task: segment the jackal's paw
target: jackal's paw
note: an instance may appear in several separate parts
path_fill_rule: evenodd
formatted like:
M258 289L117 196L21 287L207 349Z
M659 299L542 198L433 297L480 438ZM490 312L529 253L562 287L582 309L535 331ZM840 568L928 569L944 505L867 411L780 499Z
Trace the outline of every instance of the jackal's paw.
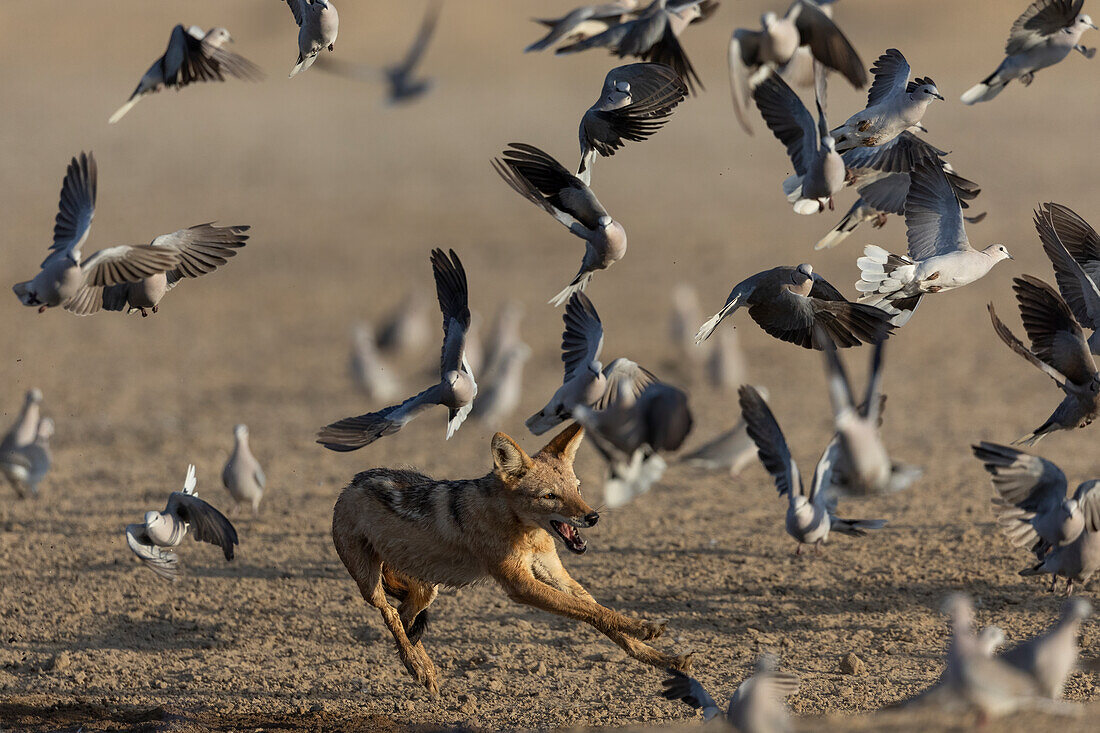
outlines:
M662 619L657 621L641 621L642 631L641 640L650 640L661 636L665 632L669 619Z
M694 652L690 652L678 656L670 657L670 663L666 666L681 672L689 672L692 665Z

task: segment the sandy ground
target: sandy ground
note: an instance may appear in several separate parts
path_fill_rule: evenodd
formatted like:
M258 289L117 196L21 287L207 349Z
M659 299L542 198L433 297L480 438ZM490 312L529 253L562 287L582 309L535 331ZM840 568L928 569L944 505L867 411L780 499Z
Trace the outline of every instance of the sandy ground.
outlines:
M658 698L660 673L638 665L593 629L512 604L495 586L441 592L425 643L441 672L442 695L433 700L405 676L377 614L361 601L327 536L332 503L353 473L372 466L412 464L441 477L477 476L488 470L492 431L501 428L536 450L521 420L542 405L559 379L560 312L544 303L574 274L582 247L559 226L504 186L487 163L510 140L532 142L573 164L576 123L614 62L601 52L564 58L518 52L539 31L527 18L567 10L569 2L449 2L425 67L439 87L416 107L386 109L378 84L350 82L315 71L287 81L296 50L290 14L274 0L0 4L1 84L6 99L0 172L1 270L10 282L31 277L47 246L64 164L83 148L99 159L99 203L89 248L137 242L205 220L254 226L248 247L221 272L173 291L155 317L40 315L0 297L0 418L14 420L25 389L38 385L56 425L55 464L39 501L0 503L0 728L35 730L400 730L465 724L485 728L615 726L688 722L690 710ZM735 480L674 467L650 494L603 517L586 556L565 558L569 570L603 602L628 613L670 620L661 647L696 651L695 673L717 694L730 694L760 652L773 649L804 682L791 704L804 728L931 729L908 720L850 718L916 693L939 675L946 634L938 605L950 590L975 595L981 624L999 624L1013 640L1034 634L1052 621L1062 601L1015 572L1029 562L994 530L988 480L967 446L983 438L1008 443L1041 422L1059 398L1054 385L996 341L983 305L992 299L1017 329L1009 278L1024 271L1052 279L1029 219L1037 201L1059 200L1100 224L1094 144L1096 66L1077 57L977 109L938 103L925 121L958 170L986 187L975 208L991 214L970 232L976 243L1004 242L1017 257L971 288L932 298L888 347L887 441L898 459L924 465L926 477L905 495L847 505L849 514L890 518L890 528L863 539L834 538L823 557L794 557L774 487L758 465ZM693 282L709 312L721 305L732 283L763 268L806 261L850 294L858 248L869 241L902 251L902 223L859 233L834 252L812 253L811 244L841 216L796 217L778 192L788 166L780 145L763 131L746 138L731 117L723 65L728 32L776 3L726 1L716 17L684 38L708 91L684 104L661 134L595 165L595 190L630 233L630 253L589 289L607 328L606 356L630 356L692 392L698 444L737 420L736 396L712 391L669 345L664 332L672 287ZM498 426L471 422L445 444L442 414L427 414L401 433L358 453L335 455L311 443L318 425L371 407L353 390L345 369L350 324L384 317L409 290L431 291L428 250L440 245L458 250L470 274L472 306L487 319L507 299L525 304L524 337L533 349L522 408ZM952 100L996 64L1018 4L844 0L838 14L867 63L894 44ZM186 577L175 587L160 582L130 556L121 530L178 488L188 461L197 464L200 496L227 507L218 478L235 422L247 423L270 484L259 519L239 518L240 557L226 565L215 548L188 543L181 552ZM742 314L736 321L753 382L770 387L774 410L807 474L830 431L819 356L768 338ZM144 100L117 126L106 125L178 22L229 26L236 48L268 71L267 82L201 86ZM349 61L388 62L403 53L425 2L394 8L344 1L338 54ZM1074 482L1097 475L1095 432L1050 437L1041 448ZM435 348L397 363L410 394L427 384ZM593 504L601 501L601 467L586 449L577 469ZM837 82L830 97L836 119L856 109L862 96ZM1075 675L1067 696L1082 701L1100 697L1097 678ZM861 677L841 674L838 664L851 651L867 665ZM1096 653L1100 629L1091 621L1082 638ZM865 350L847 354L856 374L863 375ZM1085 718L1056 725L1066 731L1090 729ZM1052 726L1018 717L1012 730ZM973 27L989 28L978 43L967 42Z

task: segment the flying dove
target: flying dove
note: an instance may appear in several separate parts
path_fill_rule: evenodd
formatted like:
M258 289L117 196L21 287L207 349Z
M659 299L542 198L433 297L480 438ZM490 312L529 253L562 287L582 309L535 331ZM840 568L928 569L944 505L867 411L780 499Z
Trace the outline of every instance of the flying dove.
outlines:
M211 81L225 81L227 75L248 81L257 81L263 78L263 72L249 60L225 49L224 44L234 41L228 30L221 27L212 28L205 33L197 26L176 25L172 30L168 46L164 54L154 62L144 75L128 101L110 117L109 124L117 123L129 110L146 96L158 92L166 86L178 90L192 83Z
M288 5L299 28L298 38L299 56L288 77L292 78L312 66L319 54L326 49L333 51L339 28L339 17L335 6L328 0L287 0Z
M72 158L63 182L50 253L42 263L40 271L32 280L15 284L13 290L23 305L38 307L38 312L43 313L49 308L60 306L79 315L86 315L98 310L103 287L138 281L156 274L165 272L180 264L179 254L167 249L141 245L121 245L101 250L86 258L82 258L82 248L88 236L94 214L97 184L97 166L92 154L81 153L80 158Z
M644 389L657 379L654 375L630 360L623 358L615 359L605 367L600 360L604 335L602 323L592 302L581 292L570 297L563 315L564 328L561 345L564 368L563 382L545 406L526 420L525 425L535 435L541 435L561 423L572 418L574 408L579 405L598 406L613 399L613 391L628 391L633 402Z
M1096 48L1087 48L1079 42L1086 29L1098 29L1088 15L1081 12L1085 0L1035 0L1013 24L1005 50L1006 57L992 74L965 92L961 98L962 103L971 105L993 99L1013 80L1017 79L1026 86L1030 85L1036 72L1060 62L1075 50L1090 60L1095 56Z
M620 58L630 56L666 65L675 70L694 95L696 86L702 89L703 85L679 41L679 36L692 23L707 20L720 4L715 0L653 0L648 6L636 13L636 17L612 26L601 33L558 48L555 53L561 55L603 46Z
M248 426L239 424L234 427L234 448L222 470L222 481L237 506L241 504L251 504L253 516L257 516L266 483L266 477L259 463L250 450Z
M29 495L36 498L39 494L38 486L52 466L52 456L48 442L54 433L54 421L49 418L41 418L37 425L35 439L29 444L0 451L0 470L21 499Z
M178 555L172 550L180 545L190 531L195 541L202 541L221 547L227 562L234 558L234 546L239 544L237 532L228 519L212 506L197 497L195 467L189 464L183 490L170 493L164 512L146 511L143 523L127 525L125 532L127 543L134 554L160 578L173 582L179 579Z
M503 159L494 159L493 164L499 175L519 194L544 210L565 226L576 236L587 242L580 270L570 284L550 301L555 306L563 304L575 293L584 290L596 271L608 268L624 256L627 248L627 236L624 228L609 215L587 184L572 174L546 153L533 146L512 142L509 149L503 152Z
M1055 203L1039 205L1035 213L1035 224L1045 251L1054 268L1057 285L1063 297L1079 323L1093 331L1087 342L1090 353L1100 354L1100 263L1100 235L1082 218L1069 208Z
M778 140L784 144L795 171L799 193L792 203L797 214L807 215L833 208L833 196L844 188L846 177L845 162L837 151L825 114L825 73L819 69L815 86L817 123L801 100L776 71L767 67L762 74L762 78L754 77L750 82L751 94L767 125Z
M1062 699L1066 681L1077 665L1079 651L1078 640L1081 624L1092 612L1092 604L1082 597L1068 599L1063 605L1061 615L1057 623L1045 633L1016 645L1000 654L999 658L1013 667L1030 675L1038 686L1040 694L1054 700Z
M99 306L108 311L124 311L129 314L140 312L143 317L159 311L160 302L167 293L186 279L195 278L212 273L237 254L237 250L247 245L249 227L243 225L219 227L206 223L156 237L148 246L178 257L179 263L167 272L154 274L143 279L104 288L99 303L88 303L85 309L70 309L79 316L95 312Z
M855 50L821 3L810 0L794 0L783 17L770 11L761 16L761 30L739 28L734 31L728 47L728 61L731 89L735 114L742 128L751 135L753 131L744 113L751 91L750 79L759 74L762 69L784 71L789 64L798 57L800 51L808 50L814 60L825 67L840 72L858 90L867 85L867 74L863 63Z
M777 671L778 661L773 655L764 654L756 662L753 675L741 683L730 700L724 716L717 704L697 680L681 672L668 670L670 676L663 681L662 697L671 700L680 700L693 708L701 710L705 721L721 717L737 731L744 733L785 733L791 730L785 698L798 692L800 681L798 677L790 673Z
M963 287L983 277L1000 261L1013 258L1003 244L992 244L981 250L972 247L966 235L961 205L957 192L940 164L933 159L925 159L912 167L905 206L908 246L908 256L895 255L875 245L866 245L864 256L856 260L862 276L855 286L861 294L859 301L877 306L891 314L893 325L901 326L907 323L925 295Z
M1009 348L1052 378L1066 395L1045 423L1016 442L1025 445L1033 445L1051 432L1087 427L1100 413L1100 376L1081 329L1066 303L1053 288L1035 277L1025 276L1013 279L1013 287L1018 301L1025 330L1031 343L1030 349L1023 345L998 318L991 303L988 308L995 332Z
M909 80L910 66L899 50L891 48L878 58L871 69L874 79L869 92L865 109L852 116L831 132L838 151L843 152L859 146L868 147L881 146L910 128L920 123L931 100L944 100L933 80L927 77Z
M603 32L632 16L633 11L640 5L640 0L617 0L613 2L596 5L581 6L556 19L538 19L534 21L550 29L544 37L528 45L524 52L540 51L559 44L569 44L581 41Z
M465 271L456 253L451 249L449 256L440 249L433 249L431 258L443 323L444 337L441 358L439 382L400 404L387 407L380 411L343 419L319 430L317 442L334 451L347 452L361 448L384 436L393 434L421 413L436 405L447 406L449 415L446 438L450 438L459 428L469 414L478 391L473 372L464 354L464 343L471 318L468 303L468 285Z
M1100 531L1100 492L1092 490L1100 481L1092 480L1079 484L1072 497L1068 496L1068 482L1060 468L1048 460L1005 446L984 441L971 447L975 456L983 461L997 495L992 499L1000 528L1014 546L1024 548L1033 553L1042 561L1053 548L1063 547L1075 541L1086 528L1094 532Z
M599 99L583 115L579 129L581 156L577 176L586 185L591 184L591 168L597 156L610 157L628 141L644 141L667 123L674 109L685 97L688 89L675 70L668 66L656 63L635 63L614 68L606 75Z
M832 469L831 453L827 448L819 461L809 488L805 488L798 469L779 426L764 400L754 387L746 385L739 390L739 402L749 435L756 444L761 462L773 478L780 497L787 496L786 532L798 542L796 554L801 554L803 544L812 544L819 551L831 531L856 536L864 536L867 530L879 529L886 525L886 520L849 520L836 517L837 497L830 489Z
M349 358L349 371L353 380L369 401L385 402L397 396L401 390L393 369L386 364L378 352L373 331L369 325L364 322L357 322L353 327L351 352Z
M697 344L708 338L722 321L742 307L748 307L750 317L770 336L810 349L822 349L823 345L816 341L814 326L820 326L841 347L857 346L861 343L872 343L886 335L892 328L884 311L872 306L847 301L841 293L813 270L808 263L796 267L780 266L756 274L735 285L722 309L701 326L695 337Z

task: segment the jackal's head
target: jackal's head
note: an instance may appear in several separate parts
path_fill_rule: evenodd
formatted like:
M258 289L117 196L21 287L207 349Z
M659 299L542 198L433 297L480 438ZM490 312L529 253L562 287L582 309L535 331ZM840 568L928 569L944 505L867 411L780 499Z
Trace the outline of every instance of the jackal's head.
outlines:
M571 551L579 554L586 551L586 541L577 529L595 526L600 516L584 500L580 493L580 483L573 470L574 458L583 439L583 427L573 424L554 437L543 449L531 457L510 437L500 431L494 435L491 445L495 473L505 486L510 507L524 524L544 529L561 541Z

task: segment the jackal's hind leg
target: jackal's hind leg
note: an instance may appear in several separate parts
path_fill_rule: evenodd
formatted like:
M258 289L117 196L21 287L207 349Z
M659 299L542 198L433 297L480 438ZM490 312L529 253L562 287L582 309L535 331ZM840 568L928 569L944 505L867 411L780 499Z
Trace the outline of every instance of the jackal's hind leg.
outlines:
M428 607L438 595L437 586L412 579L407 585L408 593L398 606L398 611L402 624L411 643L420 647L421 638L428 625Z

